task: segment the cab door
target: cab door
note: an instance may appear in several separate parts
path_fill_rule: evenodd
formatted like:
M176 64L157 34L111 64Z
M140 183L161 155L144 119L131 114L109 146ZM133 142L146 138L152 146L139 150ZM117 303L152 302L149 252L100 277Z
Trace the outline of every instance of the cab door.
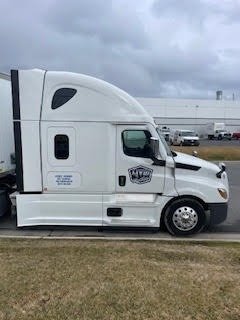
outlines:
M117 128L117 146L116 150L117 154L116 159L116 189L117 193L121 192L128 193L140 193L144 194L148 193L155 194L163 194L165 175L165 161L162 161L162 165L153 165L153 161L149 156L149 145L151 136L153 136L150 130L147 126L139 126L119 125Z

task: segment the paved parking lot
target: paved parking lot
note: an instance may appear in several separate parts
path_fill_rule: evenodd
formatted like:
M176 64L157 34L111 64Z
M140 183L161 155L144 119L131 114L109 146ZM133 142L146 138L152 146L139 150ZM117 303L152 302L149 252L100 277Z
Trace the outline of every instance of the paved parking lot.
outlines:
M200 145L203 146L236 146L240 147L240 140L237 140L233 139L229 141L230 140L210 140L204 139L206 140L200 140Z

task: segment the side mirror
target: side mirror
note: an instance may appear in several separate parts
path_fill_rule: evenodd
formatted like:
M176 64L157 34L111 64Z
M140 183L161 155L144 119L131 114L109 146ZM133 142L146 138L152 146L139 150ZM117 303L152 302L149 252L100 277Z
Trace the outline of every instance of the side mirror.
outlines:
M165 166L166 165L166 161L164 160L158 159L159 153L159 140L157 138L151 137L150 140L150 147L152 155L151 158L153 161L153 165L161 166Z
M150 144L152 152L154 157L157 158L159 154L159 140L157 138L153 137L151 137L150 140Z

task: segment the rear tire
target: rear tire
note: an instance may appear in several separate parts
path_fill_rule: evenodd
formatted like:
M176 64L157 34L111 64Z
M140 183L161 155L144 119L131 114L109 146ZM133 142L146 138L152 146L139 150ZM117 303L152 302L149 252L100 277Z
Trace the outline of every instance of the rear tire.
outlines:
M187 198L177 200L170 205L166 211L164 218L164 221L167 229L170 234L178 236L187 236L198 233L203 229L206 224L206 217L204 209L201 204L197 201L193 199Z

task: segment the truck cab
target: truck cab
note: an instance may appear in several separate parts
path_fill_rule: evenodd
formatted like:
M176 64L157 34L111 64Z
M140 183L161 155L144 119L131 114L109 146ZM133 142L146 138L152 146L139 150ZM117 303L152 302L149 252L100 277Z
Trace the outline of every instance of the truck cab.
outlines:
M219 140L221 140L225 139L230 140L232 139L232 135L229 131L225 130L216 130L215 133L214 137L218 139Z
M67 225L113 227L139 227L158 228L165 225L171 234L184 236L201 231L207 223L216 224L226 220L229 193L228 180L224 165L219 166L200 159L171 151L162 134L158 131L153 119L135 99L120 89L104 81L80 74L37 70L13 70L11 74L13 103L13 117L15 138L18 192L16 198L17 222L18 226L49 225Z

